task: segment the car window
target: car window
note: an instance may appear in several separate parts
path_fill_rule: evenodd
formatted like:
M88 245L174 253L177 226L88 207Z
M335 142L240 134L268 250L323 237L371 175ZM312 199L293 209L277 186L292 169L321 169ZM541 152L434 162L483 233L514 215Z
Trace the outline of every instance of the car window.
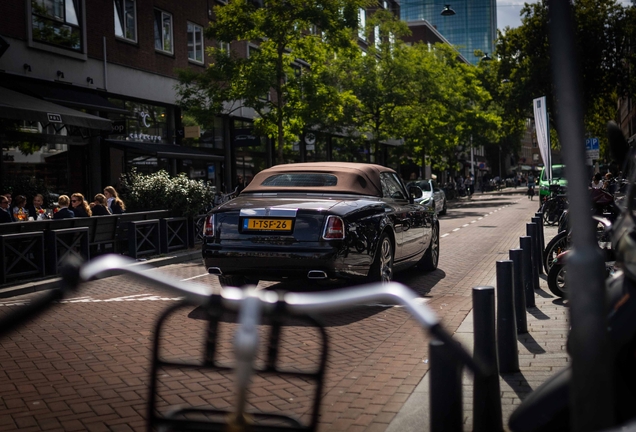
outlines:
M337 177L334 175L326 173L287 173L285 174L276 174L265 179L261 184L265 186L292 187L318 187L337 186Z
M403 188L401 183L397 179L389 173L380 173L381 186L382 184L383 197L387 198L400 199L407 199Z
M417 186L425 192L430 192L432 189L429 181L417 181L413 182L409 182L406 187L411 186Z
M554 165L552 168L552 178L553 180L558 179L565 179L565 167L561 166L556 167ZM547 181L547 170L543 167L541 174L541 181Z

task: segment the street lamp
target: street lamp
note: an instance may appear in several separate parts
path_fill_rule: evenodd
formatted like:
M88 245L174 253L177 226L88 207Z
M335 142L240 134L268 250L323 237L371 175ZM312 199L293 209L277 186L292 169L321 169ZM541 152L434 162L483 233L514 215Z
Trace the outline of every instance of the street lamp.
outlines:
M491 61L492 59L492 57L486 52L484 56L480 59L483 61Z
M441 13L442 16L452 16L456 14L456 12L449 6L451 5L445 5L445 6Z

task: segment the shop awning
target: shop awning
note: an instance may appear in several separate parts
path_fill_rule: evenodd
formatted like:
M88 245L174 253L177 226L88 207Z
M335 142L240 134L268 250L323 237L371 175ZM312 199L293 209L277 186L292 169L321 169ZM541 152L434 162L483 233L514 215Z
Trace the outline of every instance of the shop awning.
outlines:
M142 154L161 158L184 159L195 159L219 161L223 161L226 159L223 156L210 154L198 148L173 145L147 143L130 141L108 140L104 141L111 146L116 148L133 150Z
M51 124L68 125L92 129L111 130L111 121L100 117L95 116L33 97L2 87L0 87L0 118L4 118L36 122L40 122L44 125Z
M36 82L29 82L28 84L21 82L14 82L11 88L24 94L35 96L50 102L74 108L78 108L95 111L116 113L123 114L130 114L128 110L118 107L100 95L87 91L79 90L68 86L62 87L57 87Z

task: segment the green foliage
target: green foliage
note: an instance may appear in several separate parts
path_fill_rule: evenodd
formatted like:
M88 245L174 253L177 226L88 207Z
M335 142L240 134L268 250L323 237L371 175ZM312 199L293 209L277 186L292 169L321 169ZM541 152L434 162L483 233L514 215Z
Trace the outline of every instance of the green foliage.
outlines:
M254 109L258 115L255 124L256 132L277 140L278 163L283 163L283 153L317 117L317 113L334 112L337 118L340 93L324 87L321 77L321 65L328 63L338 49L351 45L355 42L351 36L351 29L357 9L372 3L367 0L268 0L267 7L257 8L250 2L242 0L231 0L227 5L214 7L216 19L206 31L206 36L220 42L259 41L258 46L251 49L247 58L219 48L208 48L207 53L213 62L202 74L187 70L179 71L180 83L177 87L181 105L199 120L204 126L210 124L214 115L227 114L243 106ZM322 34L316 34L315 28L320 28Z
M605 125L607 121L616 117L616 101L619 96L630 94L636 87L629 72L636 63L636 56L631 48L636 40L636 12L633 7L624 7L615 0L576 0L572 2L576 24L574 45L577 49L580 77L581 94L586 132L590 136L599 136L605 142ZM551 127L556 127L558 115L551 78L547 0L538 3L526 4L522 10L522 25L514 29L506 29L498 38L496 52L501 64L498 70L498 80L507 79L510 87L505 107L507 116L518 120L532 116L532 99L546 95Z
M214 190L203 181L190 179L182 172L176 177L171 177L164 169L155 173L144 175L135 170L122 175L121 182L125 191L122 195L127 207L127 211L132 212L169 209L182 216L196 216L209 207L213 200Z

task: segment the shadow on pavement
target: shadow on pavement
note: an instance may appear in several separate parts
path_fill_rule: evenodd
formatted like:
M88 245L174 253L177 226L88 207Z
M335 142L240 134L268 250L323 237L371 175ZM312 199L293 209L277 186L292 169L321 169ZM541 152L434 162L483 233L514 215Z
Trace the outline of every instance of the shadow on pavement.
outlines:
M549 320L550 318L549 316L544 313L539 309L536 307L531 307L527 308L527 310L528 314L529 313L537 319L542 320Z
M535 340L529 332L524 334L518 335L518 340L530 353L535 354L543 354L547 352Z
M522 372L518 372L516 373L505 373L500 375L501 377L510 387L522 401L533 391L529 384Z

